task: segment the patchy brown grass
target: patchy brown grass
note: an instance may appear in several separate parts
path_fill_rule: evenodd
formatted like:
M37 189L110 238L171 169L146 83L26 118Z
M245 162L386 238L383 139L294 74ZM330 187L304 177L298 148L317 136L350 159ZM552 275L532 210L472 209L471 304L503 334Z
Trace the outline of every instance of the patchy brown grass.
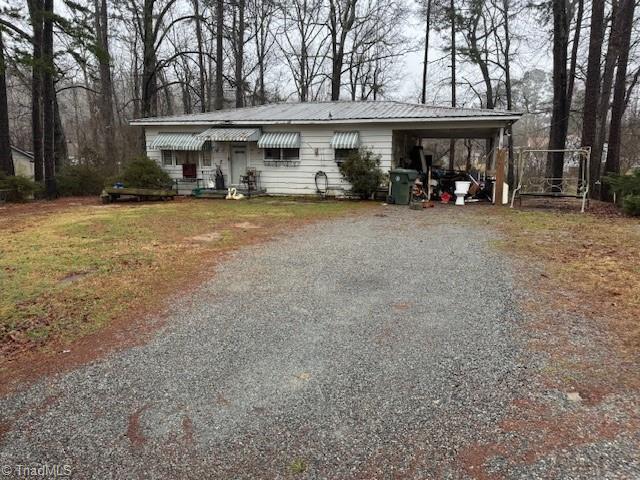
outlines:
M640 426L637 401L640 385L640 221L620 215L610 206L597 203L588 214L576 213L575 205L551 209L548 204L522 209L489 208L481 221L498 227L504 236L496 245L514 258L518 266L517 280L529 294L522 299L521 310L525 317L523 328L530 352L544 359L544 368L531 374L531 398L517 398L508 409L500 426L501 434L492 442L471 444L460 452L458 459L460 467L473 478L504 478L503 470L490 471L489 464L492 459L501 458L509 465L527 465L572 448L633 436ZM544 392L555 392L561 398L577 391L581 400L568 407Z
M572 212L529 209L522 210L496 209L492 210L492 221L499 218L497 223L505 235L499 246L537 268L539 277L537 285L551 293L549 300L555 302L558 308L568 309L597 320L609 332L621 351L634 357L640 353L640 241L640 220L614 214L606 207L596 204L594 213L583 214Z
M100 205L94 200L67 199L56 202L38 202L0 208L0 228L3 232L3 241L0 245L0 363L0 376L5 376L15 365L16 360L38 354L59 356L82 351L89 355L104 343L115 344L127 337L142 337L146 326L139 320L148 312L160 312L166 297L196 286L223 254L241 246L265 240L285 231L308 222L365 210L372 204L334 201L315 202L260 198L241 202L198 200L179 200L161 203Z

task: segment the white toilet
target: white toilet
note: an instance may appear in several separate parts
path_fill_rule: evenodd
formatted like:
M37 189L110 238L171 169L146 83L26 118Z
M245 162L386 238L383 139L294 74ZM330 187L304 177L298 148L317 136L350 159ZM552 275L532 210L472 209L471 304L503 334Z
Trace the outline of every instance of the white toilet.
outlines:
M455 181L455 190L454 194L456 195L456 199L455 204L458 205L464 205L464 198L468 193L471 185L471 181Z

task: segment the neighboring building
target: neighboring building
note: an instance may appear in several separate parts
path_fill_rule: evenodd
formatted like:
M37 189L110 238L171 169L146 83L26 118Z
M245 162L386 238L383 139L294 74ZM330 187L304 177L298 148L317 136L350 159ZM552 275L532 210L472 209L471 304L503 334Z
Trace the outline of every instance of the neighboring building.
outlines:
M27 177L33 180L34 176L34 159L33 154L24 150L18 148L14 146L11 147L15 174Z
M316 194L316 173L322 170L327 176L330 193L338 195L350 188L339 173L339 163L355 149L365 146L381 157L381 168L385 171L404 164L414 146L419 145L422 138L494 138L497 146L501 141L504 129L519 119L522 114L501 110L441 107L391 101L359 102L330 102L283 103L186 115L132 120L131 125L144 126L148 156L156 161L176 180L183 183L181 193L188 193L194 184L212 188L216 164L222 169L226 185L241 185L241 178L249 167L260 171L260 186L270 194Z

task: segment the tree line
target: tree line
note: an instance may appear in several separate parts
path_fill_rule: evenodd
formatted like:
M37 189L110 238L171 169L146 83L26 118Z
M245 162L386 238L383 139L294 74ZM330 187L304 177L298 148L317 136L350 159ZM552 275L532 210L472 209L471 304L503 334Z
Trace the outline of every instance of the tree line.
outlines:
M622 172L635 156L630 149L638 117L636 86L638 79L638 0L85 0L28 0L26 5L10 0L0 11L0 169L12 174L11 143L33 151L36 180L44 183L49 197L56 194L55 175L68 162L86 162L109 173L118 170L122 159L145 148L141 132L127 125L131 118L190 113L284 101L405 99L424 103L524 110L527 114L507 137L512 168L514 145L541 141L553 149L584 145L592 148L591 176L593 193L603 172ZM524 64L537 49L548 49L551 60L529 68ZM549 154L547 169L551 177L563 170L563 155ZM404 61L419 58L422 65L414 79L407 79ZM462 155L453 139L449 146L450 164ZM483 147L488 152L494 147L489 140ZM532 37L542 30L542 39Z

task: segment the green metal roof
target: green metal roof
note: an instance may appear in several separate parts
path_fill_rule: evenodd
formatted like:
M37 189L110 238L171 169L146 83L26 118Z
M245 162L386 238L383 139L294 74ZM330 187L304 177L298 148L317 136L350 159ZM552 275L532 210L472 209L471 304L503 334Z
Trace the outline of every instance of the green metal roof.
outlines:
M258 148L300 148L300 132L267 132L261 136L258 142Z
M359 148L360 144L359 133L358 131L349 131L345 132L335 132L330 143L332 149L352 149Z
M200 138L194 134L188 133L159 133L152 142L149 148L157 150L183 150L196 151L201 150L206 139Z
M243 142L256 141L260 136L260 129L254 128L210 128L199 134L198 135L200 138L213 141L226 142Z

